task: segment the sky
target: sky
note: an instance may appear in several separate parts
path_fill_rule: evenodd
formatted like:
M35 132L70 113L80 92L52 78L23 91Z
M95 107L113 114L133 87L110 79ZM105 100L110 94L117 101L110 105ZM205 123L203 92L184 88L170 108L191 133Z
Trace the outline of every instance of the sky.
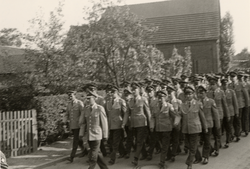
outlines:
M59 0L0 0L0 30L4 28L16 28L22 32L26 32L29 25L28 21L36 16L37 10L42 9L46 15L51 11L55 9L58 4ZM236 54L240 52L244 48L248 48L250 51L250 0L220 0L221 12L222 18L228 10L232 16L234 21L234 39L235 41L234 46ZM68 29L70 25L77 25L83 23L83 6L91 6L91 2L88 0L65 0L65 5L63 9L64 13L65 29ZM149 2L164 1L162 0L123 0L127 5L132 4L145 3Z

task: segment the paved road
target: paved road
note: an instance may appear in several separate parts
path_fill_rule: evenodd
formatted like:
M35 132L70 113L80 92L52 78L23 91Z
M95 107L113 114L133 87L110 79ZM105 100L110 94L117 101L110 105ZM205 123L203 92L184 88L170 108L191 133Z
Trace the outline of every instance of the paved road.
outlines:
M193 169L250 169L250 136L246 137L242 135L240 142L236 143L236 142L231 143L229 148L225 149L221 149L218 157L210 157L209 162L207 165L197 164L193 165ZM87 158L86 157L80 158L77 157L72 164L67 164L67 162L62 162L46 168L49 169L87 169L88 167L86 163ZM165 162L168 169L186 169L185 161L187 156L183 154L180 154L180 155L176 157L176 161L173 163L169 162ZM131 159L132 155L129 160L122 159L118 159L114 165L108 167L111 169L132 169L134 168L131 163L132 157ZM158 168L157 165L159 161L159 155L155 155L153 160L151 161L139 161L139 164L140 168L138 169L151 169ZM109 158L105 156L105 160L108 162ZM98 165L95 169L99 169ZM225 138L222 139L225 140Z

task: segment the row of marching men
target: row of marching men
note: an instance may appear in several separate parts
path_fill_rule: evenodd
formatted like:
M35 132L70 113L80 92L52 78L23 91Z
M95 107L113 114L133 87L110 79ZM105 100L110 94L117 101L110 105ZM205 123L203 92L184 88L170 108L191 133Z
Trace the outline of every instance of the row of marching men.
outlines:
M105 154L104 142L109 141L111 151L109 163L111 165L116 163L116 155L119 151L120 157L130 158L130 153L133 146L135 151L132 161L133 165L137 166L140 159L152 160L154 149L160 153L159 168L163 169L166 167L165 163L166 159L173 161L180 150L180 139L184 137L185 143L185 147L189 153L186 162L188 169L192 168L193 163L199 163L208 164L210 155L218 156L221 146L228 148L231 141L240 141L240 136L243 131L247 137L249 129L249 114L248 110L249 102L249 91L248 74L231 72L226 75L220 75L208 74L204 76L196 76L187 78L184 74L180 79L175 77L162 80L146 79L142 82L123 83L124 90L121 92L115 85L108 85L106 88L106 97L102 98L97 93L97 87L93 84L89 84L85 86L86 96L84 102L79 101L74 97L75 92L70 92L69 96L70 100L67 110L68 117L72 131L74 135L73 148L69 160L72 163L78 146L82 146L82 139L79 139L79 135L85 137L88 142L89 150L88 155L89 169L93 169L97 163L101 169L109 168L105 163L99 150ZM222 133L226 133L226 143L222 146L221 139ZM202 154L199 152L198 147L199 139L203 142ZM213 146L211 143L211 135L215 140ZM125 147L122 141L126 136Z

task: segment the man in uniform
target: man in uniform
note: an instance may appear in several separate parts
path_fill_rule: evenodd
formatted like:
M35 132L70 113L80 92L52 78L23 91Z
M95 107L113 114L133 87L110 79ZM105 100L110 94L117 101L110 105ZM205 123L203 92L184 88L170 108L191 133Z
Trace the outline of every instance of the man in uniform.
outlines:
M96 100L98 96L94 92L90 91L87 95L86 100L87 106L85 106L84 111L84 115L82 120L83 122L84 129L83 133L85 134L86 132L86 137L88 141L90 149L89 154L89 168L87 169L94 169L96 165L97 163L101 169L108 169L107 165L105 163L100 150L101 139L106 141L108 137L108 123L106 113L104 107L100 105L96 104L95 100Z
M167 160L171 160L169 161L173 162L175 161L175 156L179 153L177 152L181 152L179 141L181 132L180 130L181 128L181 124L179 123L176 127L175 125L171 133L171 139L172 149L169 148L168 155L168 156ZM178 116L179 114L180 116L180 107L182 103L182 101L176 98L175 89L170 83L167 88L168 93L169 97L168 100L170 104L172 104L174 109ZM174 119L172 119L173 121L174 124Z
M149 122L151 118L151 115L147 99L141 96L140 93L140 87L138 83L135 82L131 84L132 91L134 96L131 100L129 107L130 114L131 126L135 131L136 141L136 151L134 155L134 159L132 162L133 165L137 166L138 164L138 160L141 153L143 158L146 158L147 154L145 147L145 141L147 137L148 133L148 128Z
M64 119L64 122L68 122L66 121L69 120L69 126L73 134L73 146L70 157L67 160L71 163L72 163L76 153L79 144L80 148L81 146L82 151L84 150L83 146L83 142L79 137L80 126L79 125L79 119L83 110L83 106L84 108L83 102L77 99L76 98L75 93L76 95L76 91L69 91L68 94L69 100L66 111L66 115ZM84 154L84 152L82 152L82 157Z
M212 99L215 101L219 114L220 118L220 122L221 126L224 125L226 127L226 131L229 135L230 133L230 131L228 127L227 127L230 120L230 116L228 110L228 108L226 100L224 91L220 89L220 88L217 83L218 83L218 79L216 76L212 76L208 79L209 81L209 85L207 93L207 97ZM213 156L218 156L219 154L219 150L221 146L221 127L219 129L215 127L213 127L212 132L215 140L214 145L214 149L212 153ZM226 118L225 123L223 124L223 119Z
M149 146L147 160L151 160L152 159L152 155L154 151L154 150L156 147L157 144L158 146L158 151L160 151L160 146L158 141L157 140L157 136L155 130L151 131L150 132L149 138L150 136L149 142L150 140ZM155 111L157 107L158 102L156 98L155 99L155 94L154 87L152 86L147 86L146 90L148 94L148 100L149 106L151 113L155 112Z
M226 139L226 145L224 146L225 148L229 147L229 143L233 140L234 136L236 136L236 140L240 139L239 138L239 132L240 128L236 125L234 124L238 124L233 122L235 121L239 121L238 117L239 115L238 101L234 90L228 88L228 79L224 78L226 79L222 79L221 82L222 86L221 87L225 94L228 107L230 115L229 127L230 127L231 134L228 134L227 132ZM235 132L233 135L233 128Z
M192 169L192 166L198 146L198 143L199 135L202 131L202 128L206 134L207 132L207 125L206 120L204 114L202 110L202 106L200 102L194 99L194 94L195 90L193 86L187 86L184 88L185 98L186 96L185 102L181 104L180 110L181 114L182 129L182 133L185 134L185 140L187 141L189 148L189 153L188 157L186 161L187 167L187 169Z
M109 139L111 140L112 151L110 155L110 159L109 164L114 164L116 160L116 153L118 152L119 146L121 142L123 133L123 129L124 129L128 119L128 116L126 103L118 94L118 87L111 85L109 89L105 89L111 92L113 96L112 97L111 99L107 100L104 106L108 117L108 123L109 127L110 135ZM125 152L123 152L124 155ZM124 147L123 150L124 151Z
M206 96L207 88L202 85L201 85L197 87L198 93L198 97L199 99L202 104L203 110L207 124L208 130L208 132L206 132L202 131L201 136L201 137L204 142L203 148L202 151L202 156L200 155L199 150L197 150L196 155L196 159L195 163L202 161L203 164L207 164L208 162L209 157L211 149L211 140L212 128L216 128L216 130L220 130L220 120L216 105L214 100Z
M240 126L238 126L240 129L238 134L240 137L241 130L244 131L246 136L248 135L248 128L250 126L246 126L245 123L247 123L246 120L246 112L248 108L249 97L247 92L245 83L242 82L242 75L239 74L237 78L237 76L236 72L230 72L230 81L231 79L232 83L230 83L228 87L231 89L233 89L235 91L237 99L238 99L239 113L239 121L236 123ZM239 141L240 140L239 138L235 141ZM244 122L243 124L241 123Z
M167 153L169 148L170 140L170 135L174 125L176 127L179 122L176 120L177 114L174 109L173 105L167 102L166 99L168 95L166 91L158 91L157 94L158 102L155 108L155 110L156 111L152 112L152 116L150 126L151 133L152 132L155 130L158 136L162 143L162 149L160 159L160 164L159 162L160 169L165 169L165 158L167 157ZM172 120L172 119L174 119L174 124Z

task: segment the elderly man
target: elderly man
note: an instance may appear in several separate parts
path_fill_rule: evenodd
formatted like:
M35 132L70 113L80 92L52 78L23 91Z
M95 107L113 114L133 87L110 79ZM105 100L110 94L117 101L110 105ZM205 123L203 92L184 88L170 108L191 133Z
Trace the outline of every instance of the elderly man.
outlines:
M87 94L86 101L87 105L84 109L83 124L84 128L83 133L85 134L86 132L86 138L87 138L90 149L89 154L89 168L87 169L94 169L96 165L97 163L101 169L108 169L107 165L105 164L104 160L100 151L100 148L101 140L107 140L108 136L108 123L106 113L104 107L95 103L98 96L97 94L91 91Z
M72 151L70 156L67 160L71 163L72 163L76 153L78 145L81 147L82 151L84 150L83 146L83 142L79 137L80 126L79 125L79 119L83 110L83 102L77 99L76 98L75 93L76 95L76 91L69 91L68 94L69 100L66 111L66 115L64 119L64 121L65 123L68 119L69 121L69 126L73 134L73 146ZM84 152L82 152L82 157L84 154Z

